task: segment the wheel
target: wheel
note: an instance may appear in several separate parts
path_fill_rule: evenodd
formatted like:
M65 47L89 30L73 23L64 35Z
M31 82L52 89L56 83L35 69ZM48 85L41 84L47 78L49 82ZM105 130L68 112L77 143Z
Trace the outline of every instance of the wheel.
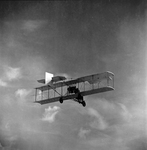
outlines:
M60 103L63 103L63 101L62 97L59 99Z
M83 107L87 106L86 105L86 102L84 100L82 103Z

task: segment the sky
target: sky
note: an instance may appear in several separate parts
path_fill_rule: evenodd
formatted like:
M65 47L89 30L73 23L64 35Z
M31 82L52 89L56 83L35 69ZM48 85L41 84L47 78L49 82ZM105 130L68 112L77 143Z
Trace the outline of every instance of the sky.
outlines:
M146 2L142 0L138 1L108 0L86 1L82 0L76 1L38 1L1 1L0 4L0 150L92 150L147 150L147 103L146 74L147 24L146 20L147 16ZM58 75L67 75L71 78L75 78L87 75L109 71L115 73L115 90L108 92L84 97L87 104L86 107L72 101L67 101L62 104L58 102L55 103L42 105L34 103L34 88L42 85L36 81L43 78L45 71Z

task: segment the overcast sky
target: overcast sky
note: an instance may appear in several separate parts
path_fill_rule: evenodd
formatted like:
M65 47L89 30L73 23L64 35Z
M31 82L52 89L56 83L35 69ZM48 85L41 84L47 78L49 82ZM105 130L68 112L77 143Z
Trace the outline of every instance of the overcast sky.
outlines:
M147 141L146 137L147 125L147 103L146 98L147 94L146 83L146 72L147 24L146 19L147 15L146 6L146 2L142 0L133 2L118 0L106 0L88 1L81 0L77 1L14 1L0 2L0 149L5 150L88 150L143 150L147 149ZM45 70L54 74L66 74L70 77L74 78L101 72L110 71L115 74L115 91L88 96L84 98L87 104L85 108L81 105L72 101L67 101L62 104L57 102L52 104L41 105L33 103L33 88L40 85L36 80L44 78Z

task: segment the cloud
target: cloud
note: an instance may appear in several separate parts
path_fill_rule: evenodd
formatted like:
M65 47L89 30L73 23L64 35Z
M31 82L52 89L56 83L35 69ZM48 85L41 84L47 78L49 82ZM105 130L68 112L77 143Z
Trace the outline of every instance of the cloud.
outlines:
M19 68L15 68L8 66L3 66L3 70L2 71L3 73L0 78L0 86L3 87L7 87L8 86L8 82L10 82L14 80L17 80L21 78L21 69Z
M16 97L18 97L22 99L25 99L27 95L28 96L30 94L31 90L23 89L18 89L15 93Z
M123 121L128 121L126 122L130 121L132 117L131 113L130 113L125 105L121 103L117 103L118 105L119 107L120 105L120 110L122 118L123 119L125 120Z
M88 130L86 129L81 128L78 134L80 138L84 138L85 140L86 136L87 135L92 131L89 129Z
M98 99L98 101L95 101L93 106L94 109L99 111L100 115L104 117L106 122L107 122L108 126L119 125L126 124L124 123L129 123L129 120L130 122L132 116L127 104L125 104L125 101L129 100L128 99L126 100L122 99L122 100L121 102L121 98L116 101L109 100L103 99Z
M89 143L90 147L93 147L93 150L99 149L104 150L109 150L107 149L112 150L129 150L127 146L125 144L124 139L123 141L120 137L116 138L106 137L108 136L101 138L98 139L94 138L88 141L87 142L88 145Z
M56 106L55 105L52 109L49 105L49 107L45 109L45 112L42 119L43 121L47 121L51 123L54 122L55 118L55 117L59 111L60 107Z
M0 81L0 86L5 87L7 86L7 83L2 80L1 78Z
M129 148L129 150L146 150L147 148L147 138L145 137L139 137L137 138L132 140L127 143L127 145Z
M0 148L2 148L1 142L0 144Z
M88 108L88 114L93 117L95 118L93 122L90 123L90 125L91 127L99 130L103 130L107 128L107 124L103 117L98 113L98 111L92 108Z
M18 89L16 92L16 96L24 97L28 95L30 91L29 91L25 89Z
M21 72L20 68L18 68L6 67L5 70L6 80L12 81L13 80L19 79L21 76Z
M42 27L46 22L47 21L39 20L26 20L28 21L24 21L23 24L22 29L28 32L32 32Z

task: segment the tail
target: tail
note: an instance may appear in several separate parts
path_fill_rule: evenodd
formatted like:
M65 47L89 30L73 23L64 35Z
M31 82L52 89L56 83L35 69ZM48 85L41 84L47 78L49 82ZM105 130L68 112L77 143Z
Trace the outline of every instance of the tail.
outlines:
M52 78L54 75L50 73L46 72L45 73L45 82L46 86L48 84L52 84L51 81L52 83Z

